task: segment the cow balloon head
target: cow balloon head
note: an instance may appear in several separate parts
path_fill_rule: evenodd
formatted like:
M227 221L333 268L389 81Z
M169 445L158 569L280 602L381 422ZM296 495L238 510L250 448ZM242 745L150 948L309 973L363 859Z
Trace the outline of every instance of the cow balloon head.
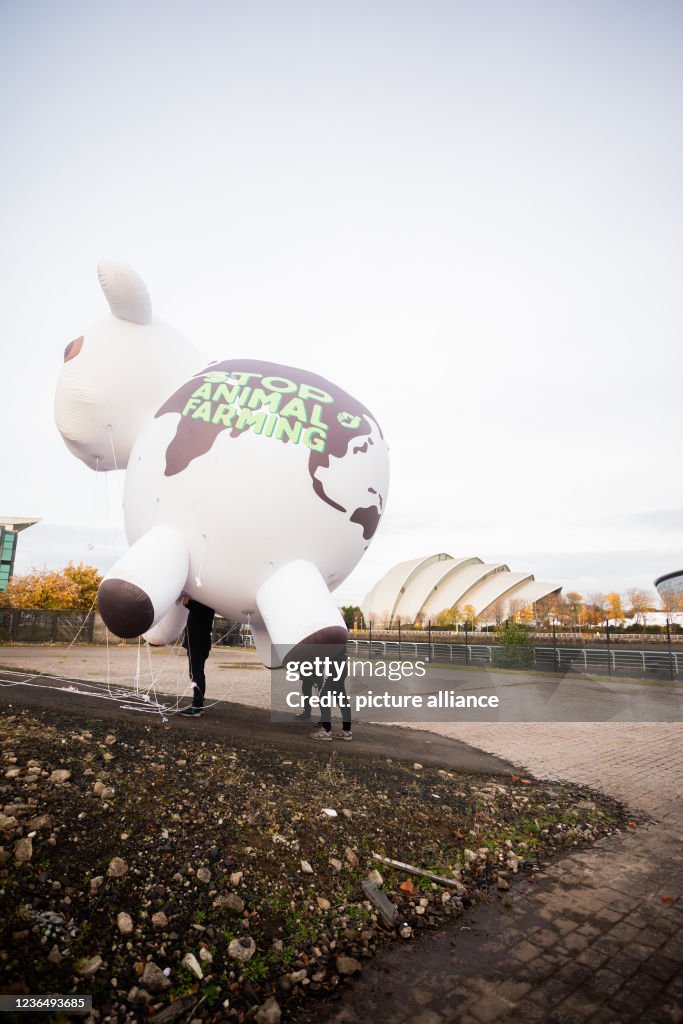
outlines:
M202 357L185 338L163 321L153 316L150 297L143 279L125 264L107 260L98 265L99 281L110 308L110 315L90 326L84 334L66 345L55 401L55 417L58 428L69 450L91 468L101 471L126 467L134 442L142 426L176 382L201 365Z
M238 622L249 616L260 656L271 664L302 644L344 642L347 630L331 593L356 566L374 535L384 511L388 487L388 449L377 420L363 404L335 384L312 371L254 359L231 357L207 363L188 341L152 315L149 294L139 275L121 263L101 263L98 276L112 313L67 347L55 404L57 425L70 451L93 469L127 468L124 495L125 525L131 547L106 575L99 590L99 610L110 629L120 637L147 635L151 642L169 642L184 625L178 600L183 592Z

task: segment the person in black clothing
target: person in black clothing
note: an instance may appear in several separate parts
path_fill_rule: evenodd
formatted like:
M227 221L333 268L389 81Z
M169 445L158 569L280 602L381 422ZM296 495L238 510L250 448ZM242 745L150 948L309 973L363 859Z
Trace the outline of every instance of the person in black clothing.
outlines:
M190 678L194 685L193 699L192 704L182 710L180 714L186 717L202 717L204 710L204 698L206 685L205 674L205 664L211 649L211 637L215 610L185 596L184 602L188 608L189 612L182 643L187 650Z

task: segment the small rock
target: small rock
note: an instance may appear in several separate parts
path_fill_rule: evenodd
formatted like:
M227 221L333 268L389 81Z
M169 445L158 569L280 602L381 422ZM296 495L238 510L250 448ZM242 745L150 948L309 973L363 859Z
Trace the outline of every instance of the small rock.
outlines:
M124 935L128 935L132 933L134 929L133 921L129 914L125 912L120 912L117 916L117 924L120 934Z
M4 848L0 846L0 867L3 866L10 860L11 856L10 852Z
M416 770L421 770L423 767L423 765L417 762L416 761L413 765L413 769Z
M305 860L301 860L300 864L302 872L306 874L314 874L313 869L310 863Z
M199 953L199 957L203 962L211 964L213 961L213 957L210 951L206 947L202 947Z
M123 877L128 871L128 866L125 860L119 857L114 857L110 862L107 872L107 876L116 878Z
M97 892L99 888L100 888L104 881L104 876L95 876L90 881L90 887L91 893Z
M94 783L93 788L93 794L99 797L101 796L103 791L107 788L105 784L100 779Z
M52 817L48 814L43 814L31 818L29 822L29 828L36 831L49 830L52 825Z
M415 911L416 915L420 916L425 914L426 910L427 909L423 906L419 905L415 908Z
M496 888L502 891L509 890L510 887L508 882L506 880L502 875L498 875L496 881Z
M102 959L99 955L95 955L84 962L76 969L78 974L83 977L89 977L95 974L99 970L103 963Z
M213 903L214 907L227 910L233 913L240 914L244 911L244 902L237 894L231 893L218 896Z
M372 869L368 874L368 880L374 882L380 888L383 884L383 878L380 872L376 869Z
M230 884L234 887L238 886L242 880L243 876L243 872L237 871L230 874Z
M199 882L206 884L211 881L211 873L209 869L205 867L200 867L196 873L196 877Z
M105 738L105 744L110 745L114 745L117 741L117 737L113 734L108 734Z
M16 816L9 816L4 814L0 814L0 830L5 831L14 830L18 826L18 822Z
M62 961L63 957L61 953L57 944L54 944L49 953L47 958L50 963L55 965L59 965Z
M409 878L399 884L398 890L408 895L412 895L414 891L414 884Z
M359 861L358 855L348 846L345 850L345 857L347 862L351 867L355 867L358 865Z
M253 956L256 950L256 945L252 937L234 938L229 944L228 949L228 955L232 958L245 962L250 960Z
M182 958L182 966L186 967L198 980L203 980L203 971L196 957L190 951Z
M162 911L157 911L152 916L152 925L156 928L164 928L168 926L168 919L166 914Z
M399 930L399 935L404 939L408 939L412 938L413 932L412 928L407 924L403 924Z
M140 980L151 993L158 993L164 991L170 987L171 983L163 972L155 962L151 961L145 964Z
M335 858L330 858L329 863L333 869L335 873L340 873L343 867L342 863L339 859Z
M347 818L347 819L351 819L352 817L352 812L350 809L344 808L342 811L343 816Z
M14 857L17 864L27 863L32 859L33 851L32 841L30 837L26 837L18 840L14 848Z
M59 769L52 771L48 781L59 784L66 782L71 778L71 771L64 769Z
M281 1009L275 998L271 996L260 1006L254 1017L256 1024L279 1024L281 1017Z
M361 965L358 960L353 957L342 955L337 957L335 962L337 971L340 976L349 976L362 970Z
M331 905L330 901L323 897L320 896L316 897L318 907L323 911L328 911L331 909Z
M298 971L294 972L289 975L289 979L292 984L298 984L302 982L307 976L307 972L305 968Z

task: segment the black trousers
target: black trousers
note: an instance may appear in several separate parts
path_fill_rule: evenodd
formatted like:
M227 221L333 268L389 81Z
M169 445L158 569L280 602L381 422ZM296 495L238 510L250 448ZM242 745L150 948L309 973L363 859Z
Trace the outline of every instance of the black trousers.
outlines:
M189 673L190 678L194 685L192 704L196 707L203 707L206 686L205 669L205 664L209 654L202 651L195 652L188 648Z

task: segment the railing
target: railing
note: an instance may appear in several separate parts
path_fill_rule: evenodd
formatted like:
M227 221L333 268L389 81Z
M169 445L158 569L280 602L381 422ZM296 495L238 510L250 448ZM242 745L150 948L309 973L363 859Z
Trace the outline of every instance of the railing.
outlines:
M682 653L647 650L637 651L599 647L580 648L534 647L525 649L534 655L532 668L541 671L568 671L575 670L602 675L616 674L645 676L649 673L664 676L678 677L683 667ZM432 662L483 665L491 665L497 660L495 652L522 650L513 646L476 644L472 645L400 641L373 640L371 647L368 640L348 639L348 651L359 656L422 660Z
M94 629L95 613L82 610L39 610L0 608L0 642L19 643L72 643L77 636L79 642L92 642Z

